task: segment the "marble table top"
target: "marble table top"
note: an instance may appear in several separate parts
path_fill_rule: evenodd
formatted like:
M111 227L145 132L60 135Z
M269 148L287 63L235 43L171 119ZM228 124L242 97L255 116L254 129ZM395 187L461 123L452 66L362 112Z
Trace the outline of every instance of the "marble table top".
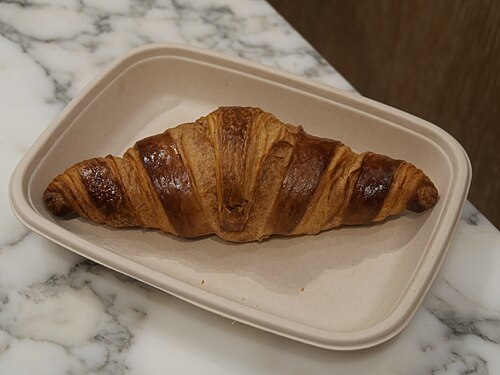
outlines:
M166 373L245 374L334 374L372 373L381 374L499 374L500 367L500 233L468 202L447 257L431 290L409 326L395 338L374 348L355 352L336 352L319 349L276 336L209 313L82 258L28 231L12 216L7 197L7 182L15 166L34 140L84 85L109 62L134 47L153 42L180 42L238 56L352 91L352 87L263 0L105 0L5 0L0 3L0 117L3 134L0 143L0 301L0 374L162 374Z

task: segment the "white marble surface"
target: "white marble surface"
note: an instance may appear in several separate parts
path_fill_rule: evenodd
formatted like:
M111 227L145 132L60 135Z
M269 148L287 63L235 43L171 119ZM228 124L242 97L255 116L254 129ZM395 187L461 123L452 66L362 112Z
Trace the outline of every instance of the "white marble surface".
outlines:
M365 373L388 374L500 374L500 233L468 202L449 253L434 285L408 328L391 341L371 349L346 353L321 350L278 337L211 314L83 259L25 229L13 216L7 198L7 182L16 164L33 141L72 97L107 63L133 47L152 42L182 42L242 57L350 90L349 84L339 75L264 1L194 0L137 1L129 0L8 0L0 2L0 120L3 133L0 146L0 374L162 374L166 373L245 374L266 373L289 374L342 374Z

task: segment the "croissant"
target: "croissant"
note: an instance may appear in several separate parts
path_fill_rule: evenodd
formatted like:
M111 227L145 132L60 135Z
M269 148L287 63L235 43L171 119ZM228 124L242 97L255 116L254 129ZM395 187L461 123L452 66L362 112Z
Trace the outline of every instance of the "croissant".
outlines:
M195 237L214 233L222 239L235 242L246 242L264 239L272 235L316 234L321 231L342 225L366 224L381 221L392 215L400 214L405 208L415 212L421 212L433 206L438 201L438 192L429 178L419 169L407 162L371 152L357 154L341 142L309 135L300 127L283 123L274 116L258 108L246 107L222 107L190 124L182 124L163 133L140 140L121 157L109 156L82 161L72 166L51 181L44 193L44 202L51 213L59 217L73 214L115 227L134 227L153 228L182 237Z

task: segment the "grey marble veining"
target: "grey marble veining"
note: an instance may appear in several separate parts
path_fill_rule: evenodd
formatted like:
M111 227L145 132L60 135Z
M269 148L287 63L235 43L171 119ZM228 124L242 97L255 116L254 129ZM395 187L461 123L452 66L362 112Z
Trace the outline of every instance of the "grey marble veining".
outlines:
M19 48L43 71L54 87L54 100L65 104L81 89L83 85L105 65L121 54L137 46L149 43L171 41L198 46L232 55L236 55L250 60L336 85L352 91L349 84L314 50L265 2L257 1L228 2L212 1L117 1L118 2L83 1L43 2L7 1L0 5L0 34ZM80 63L75 64L75 57Z
M14 217L9 208L6 185L12 170L29 146L64 106L109 62L134 47L153 42L181 42L244 58L349 90L351 86L263 0L158 1L108 0L20 0L0 2L0 111L4 135L0 141L1 178L0 202L0 374L98 374L229 373L405 374L500 374L500 274L500 237L497 231L471 204L467 203L449 254L430 292L407 329L390 341L372 349L346 353L325 351L287 340L211 314L82 258L28 231Z

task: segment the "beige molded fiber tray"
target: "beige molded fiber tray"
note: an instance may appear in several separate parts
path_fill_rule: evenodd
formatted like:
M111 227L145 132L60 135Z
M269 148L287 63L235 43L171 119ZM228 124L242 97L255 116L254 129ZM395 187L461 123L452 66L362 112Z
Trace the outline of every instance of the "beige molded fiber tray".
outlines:
M21 221L32 230L77 253L213 312L298 341L329 349L350 350L373 346L394 336L407 325L429 288L447 251L467 194L471 175L470 163L461 146L449 135L434 125L382 104L295 76L253 64L246 61L180 45L151 45L134 50L108 67L70 103L34 144L18 166L11 179L10 196L13 209ZM434 208L423 214L406 213L382 224L334 229L315 236L270 239L261 243L233 244L211 237L193 240L186 240L152 230L112 228L93 224L83 219L57 220L49 214L42 201L42 193L51 179L73 163L96 156L119 155L141 138L161 132L180 123L192 121L223 105L256 106L274 114L283 121L303 126L309 134L340 140L359 152L369 150L412 162L427 173L439 189L441 199Z

